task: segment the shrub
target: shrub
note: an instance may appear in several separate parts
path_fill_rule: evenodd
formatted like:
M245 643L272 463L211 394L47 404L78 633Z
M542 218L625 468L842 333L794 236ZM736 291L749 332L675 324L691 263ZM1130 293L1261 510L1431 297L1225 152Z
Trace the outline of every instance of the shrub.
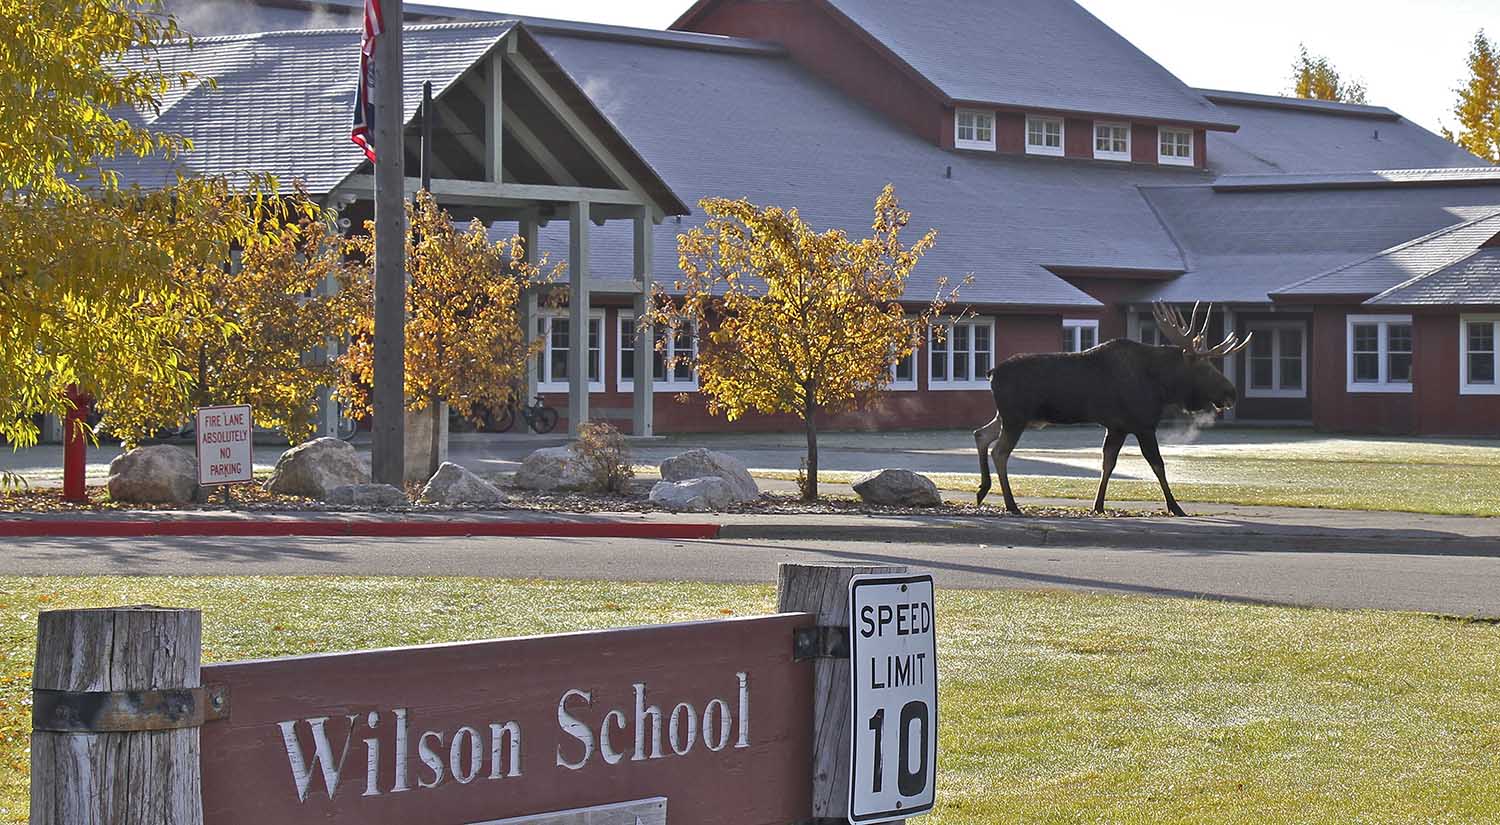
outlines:
M575 450L581 460L589 479L585 489L594 492L623 493L634 473L629 446L623 434L610 424L599 422L587 422L580 427Z

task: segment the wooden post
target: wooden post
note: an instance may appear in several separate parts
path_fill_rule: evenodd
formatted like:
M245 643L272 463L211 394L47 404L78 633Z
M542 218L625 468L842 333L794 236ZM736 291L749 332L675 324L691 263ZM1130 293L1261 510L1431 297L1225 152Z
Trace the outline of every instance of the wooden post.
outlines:
M813 801L812 822L847 822L850 768L849 763L851 732L849 722L851 685L850 662L846 659L820 658L815 661L813 736ZM847 566L780 563L778 579L778 612L802 612L815 614L818 625L848 627L848 585L853 576L864 574L898 575L908 571L905 566Z
M634 234L634 274L639 284L639 291L633 299L638 328L634 357L634 377L632 407L633 430L636 436L652 436L654 432L654 363L653 340L649 335L643 336L639 331L639 322L649 309L652 290L653 223L649 207L643 207L633 220Z
M581 428L589 419L590 381L588 373L591 357L589 348L590 308L590 276L589 271L591 207L588 201L578 201L569 206L570 236L568 270L570 283L569 298L569 382L568 429L570 438L577 438Z
M372 481L401 487L405 471L405 336L407 276L405 257L404 122L403 109L402 0L385 0L382 7L386 25L375 46L375 132L377 156L375 206L376 238L374 296L374 341L372 455Z
M35 729L31 736L31 825L203 825L198 727L177 729L123 732L61 732ZM33 686L36 691L98 692L153 691L200 687L201 617L198 610L137 607L41 612L38 621L38 637ZM42 720L34 719L35 727L45 726Z

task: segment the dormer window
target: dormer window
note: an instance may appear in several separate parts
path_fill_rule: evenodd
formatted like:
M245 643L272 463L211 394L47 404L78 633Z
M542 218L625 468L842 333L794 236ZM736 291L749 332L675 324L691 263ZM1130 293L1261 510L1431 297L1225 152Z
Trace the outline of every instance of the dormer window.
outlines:
M1028 154L1058 156L1064 155L1064 121L1060 118L1028 116L1026 120L1026 150Z
M1193 166L1195 162L1194 153L1194 135L1192 130L1162 127L1159 131L1159 163L1169 165Z
M956 114L955 147L963 149L974 149L994 151L996 147L995 136L995 113L990 111L959 109Z
M1095 122L1095 135L1094 158L1101 160L1131 161L1131 126L1127 123Z

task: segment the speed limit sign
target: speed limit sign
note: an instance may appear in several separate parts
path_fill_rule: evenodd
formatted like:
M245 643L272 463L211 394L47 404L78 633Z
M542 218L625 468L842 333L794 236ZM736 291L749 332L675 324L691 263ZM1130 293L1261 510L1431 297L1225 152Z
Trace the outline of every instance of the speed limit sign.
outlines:
M852 578L849 588L851 677L851 760L848 817L850 823L873 823L902 819L929 811L934 805L937 752L937 670L934 619L934 587L931 575L911 576L860 575Z

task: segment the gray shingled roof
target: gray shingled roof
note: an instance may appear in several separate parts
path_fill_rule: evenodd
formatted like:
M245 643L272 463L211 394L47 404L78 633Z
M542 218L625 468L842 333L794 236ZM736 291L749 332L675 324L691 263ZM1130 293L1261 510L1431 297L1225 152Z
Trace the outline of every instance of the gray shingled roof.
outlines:
M1236 133L1209 132L1207 158L1210 170L1221 175L1352 172L1385 169L1419 169L1486 166L1484 161L1443 138L1383 108L1205 90L1204 94L1217 105L1223 116L1241 125Z
M1500 233L1500 210L1492 206L1488 215L1447 227L1273 291L1277 297L1333 295L1354 295L1373 296L1417 278L1442 270L1469 256Z
M1442 187L1394 187L1353 191L1331 189L1216 192L1212 187L1147 187L1142 190L1184 250L1188 273L1142 294L1142 299L1263 303L1292 284L1371 257L1422 236L1500 211L1500 185L1478 186L1462 185ZM1374 294L1417 273L1409 271L1399 277L1391 276L1365 294ZM1327 283L1309 292L1346 292Z
M169 72L188 70L216 82L216 89L204 83L168 95L160 113L144 119L156 131L189 137L195 148L172 161L159 157L116 165L125 183L154 188L174 179L176 171L200 175L274 174L286 180L301 178L313 194L325 194L366 162L362 151L349 140L358 70L359 31L347 29L200 38L189 48L186 44L163 47L158 54ZM409 123L421 102L421 80L432 79L437 95L488 52L516 26L514 21L407 27L404 43L405 84L404 113Z
M1500 184L1500 167L1485 166L1474 168L1417 169L1379 170L1364 172L1309 173L1299 174L1254 174L1224 175L1214 179L1213 188L1219 191L1269 190L1284 189L1321 189L1326 188L1347 189L1466 184Z
M1158 181L1207 182L1205 175L1194 171L1138 170L1125 166L947 152L934 146L851 100L783 57L709 51L572 36L558 31L538 38L658 171L688 200L717 194L795 207L814 225L868 234L873 199L886 182L893 182L916 228L939 227L938 245L918 269L913 293L928 294L936 277L976 274L976 283L963 292L964 301L987 304L1070 306L1099 306L1095 300L1046 270L1048 266L1105 269L1132 268L1176 272L1183 268L1177 250L1136 188L1144 176ZM629 261L623 232L608 226L597 232L595 270ZM665 279L676 271L675 236L695 220L686 217L680 225L670 222L658 232L656 270ZM554 223L553 242L560 251L564 228Z
M1500 305L1500 247L1485 247L1453 264L1395 287L1366 302L1367 304L1416 306L1427 305Z
M1233 128L1234 122L1212 104L1072 0L921 0L826 0L939 89L948 99L1014 107L1210 125L1216 128Z

